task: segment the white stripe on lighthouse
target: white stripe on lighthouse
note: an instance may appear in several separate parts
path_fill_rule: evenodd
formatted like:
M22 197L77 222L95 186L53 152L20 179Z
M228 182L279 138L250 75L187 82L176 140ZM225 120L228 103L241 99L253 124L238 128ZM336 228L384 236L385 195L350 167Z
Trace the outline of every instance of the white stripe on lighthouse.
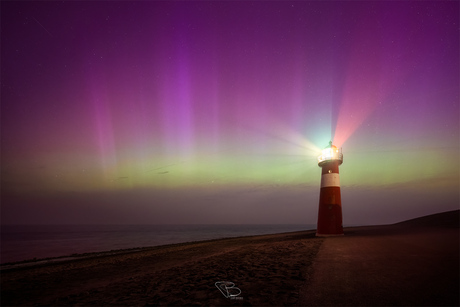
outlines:
M339 173L329 173L327 174L323 174L321 178L321 188L326 187L340 187Z

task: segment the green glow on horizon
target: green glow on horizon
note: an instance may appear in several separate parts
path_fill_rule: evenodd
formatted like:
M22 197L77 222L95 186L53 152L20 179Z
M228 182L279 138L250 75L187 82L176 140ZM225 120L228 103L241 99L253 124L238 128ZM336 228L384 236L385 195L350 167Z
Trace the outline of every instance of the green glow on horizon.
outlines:
M18 157L2 168L3 174L9 174L9 180L3 182L5 188L14 186L15 193L23 194L38 192L42 193L92 191L106 191L137 189L167 189L178 190L189 187L209 189L228 187L239 187L255 185L269 186L274 185L286 186L291 185L319 186L321 171L317 164L317 158L321 153L321 148L326 147L330 140L326 138L319 146L307 139L300 133L293 131L287 127L279 124L276 128L285 136L283 140L264 141L265 147L258 147L245 144L229 143L223 151L210 154L211 147L204 146L192 155L186 156L180 154L176 156L153 154L138 154L139 158L135 159L135 152L119 152L111 163L101 163L100 158L91 154L73 153L58 153L50 155L37 156L33 159ZM427 189L443 186L454 188L459 185L458 170L448 157L459 157L459 148L439 148L415 150L412 143L399 147L400 151L386 151L372 145L367 148L343 148L344 161L340 168L341 183L344 188L348 186L378 187L416 182L433 182Z
M440 155L438 151L423 151L415 152L368 152L344 154L344 162L340 169L342 185L357 186L375 186L394 185L411 182L428 181L432 183L431 188L435 188L439 186L436 182L441 182L445 185L454 186L458 186L458 170L452 167L451 161L443 158L452 154Z

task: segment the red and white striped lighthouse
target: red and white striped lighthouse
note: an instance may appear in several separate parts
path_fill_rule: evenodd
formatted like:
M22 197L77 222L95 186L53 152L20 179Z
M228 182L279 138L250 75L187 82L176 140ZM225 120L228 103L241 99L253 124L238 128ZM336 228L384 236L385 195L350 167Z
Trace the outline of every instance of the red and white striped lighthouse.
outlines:
M330 142L328 147L322 151L322 155L318 156L318 166L322 168L321 186L319 203L317 229L316 236L330 236L343 235L342 212L340 187L339 172L339 167L343 162L343 157L341 149L340 150Z

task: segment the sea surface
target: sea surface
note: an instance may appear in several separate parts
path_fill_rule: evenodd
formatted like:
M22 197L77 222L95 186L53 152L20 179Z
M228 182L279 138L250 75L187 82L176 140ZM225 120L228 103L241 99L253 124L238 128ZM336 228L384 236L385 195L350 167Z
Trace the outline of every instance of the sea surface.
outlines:
M1 225L0 263L16 262L25 260L64 256L84 253L153 246L232 237L280 233L315 229L317 225L26 225Z

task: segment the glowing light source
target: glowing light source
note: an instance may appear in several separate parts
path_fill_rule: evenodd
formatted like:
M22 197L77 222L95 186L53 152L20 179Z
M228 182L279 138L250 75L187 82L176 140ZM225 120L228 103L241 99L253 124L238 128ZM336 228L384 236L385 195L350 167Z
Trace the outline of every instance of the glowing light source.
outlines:
M343 157L342 150L337 148L334 144L333 146L331 141L328 147L322 150L322 154L318 157L318 162L319 166L321 166L327 162L334 160L338 160L339 164L339 165L343 163Z

